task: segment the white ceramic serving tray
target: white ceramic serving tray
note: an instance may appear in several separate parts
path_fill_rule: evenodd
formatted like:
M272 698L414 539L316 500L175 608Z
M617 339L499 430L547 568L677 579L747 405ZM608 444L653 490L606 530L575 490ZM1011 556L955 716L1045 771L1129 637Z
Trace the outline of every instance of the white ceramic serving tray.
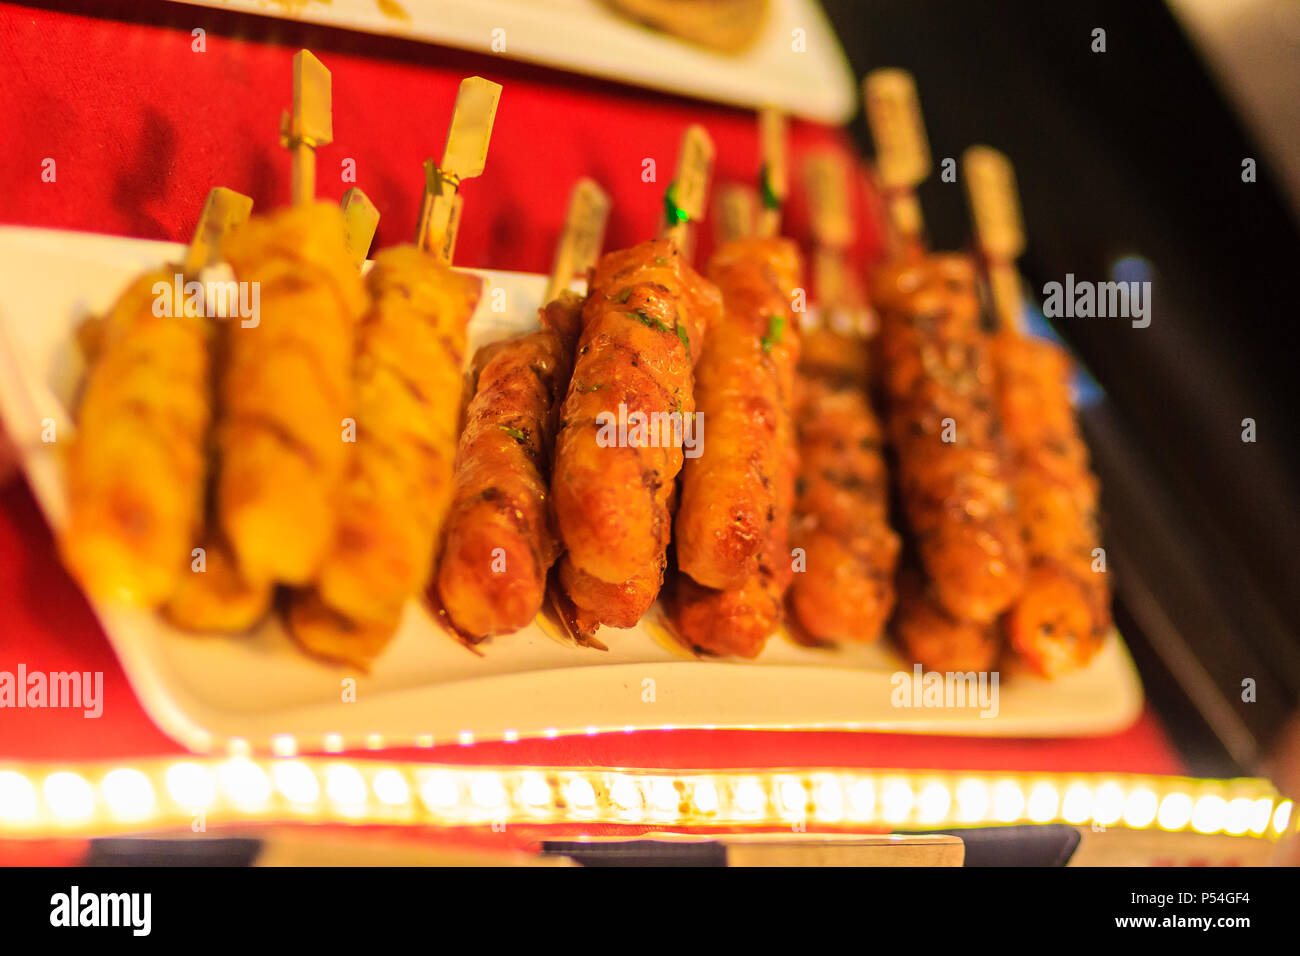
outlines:
M816 0L771 0L766 24L752 49L735 56L719 54L653 30L621 16L595 0L215 0L213 0L179 0L188 3L321 24L368 33L388 35L506 57L700 99L753 108L771 105L798 116L839 126L852 117L857 102L853 76L837 40ZM795 30L803 30L803 50L795 49ZM404 10L407 16L395 15L394 7Z
M367 676L304 657L273 620L251 636L199 637L178 632L151 613L97 603L95 610L143 706L166 732L193 750L221 749L233 738L264 749L282 734L304 750L403 745L666 727L844 729L981 736L1083 736L1118 731L1135 720L1142 702L1141 687L1129 655L1116 634L1087 670L1052 684L1026 674L1002 675L996 718L984 718L973 708L904 708L891 705L892 675L906 668L886 645L827 650L804 648L778 634L756 662L698 661L671 641L657 623L657 607L637 629L599 631L607 652L564 644L546 621L481 646L481 657L448 636L418 602L411 602L397 636ZM31 486L52 527L59 529L64 515L62 444L72 433L69 401L83 370L72 330L83 316L105 310L136 273L179 257L180 245L72 232L0 227L0 415L20 452ZM531 274L482 272L488 284L505 290L506 312L492 313L486 303L502 297L485 294L471 325L473 346L534 326L545 279ZM42 421L54 420L58 441L42 442ZM356 702L343 703L343 682L356 678Z

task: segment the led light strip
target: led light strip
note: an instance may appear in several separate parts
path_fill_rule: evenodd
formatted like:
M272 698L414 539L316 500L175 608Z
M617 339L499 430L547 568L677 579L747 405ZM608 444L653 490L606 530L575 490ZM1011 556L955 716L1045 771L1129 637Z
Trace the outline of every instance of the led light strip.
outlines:
M236 755L227 759L157 760L130 766L0 766L0 837L35 838L247 823L337 823L363 825L463 826L594 823L700 827L789 826L794 829L850 827L907 830L1019 823L1052 823L1277 838L1295 827L1292 802L1281 798L1268 782L1256 779L1206 780L1161 776L814 769L743 771L662 771L585 768L470 767L314 757L255 759Z

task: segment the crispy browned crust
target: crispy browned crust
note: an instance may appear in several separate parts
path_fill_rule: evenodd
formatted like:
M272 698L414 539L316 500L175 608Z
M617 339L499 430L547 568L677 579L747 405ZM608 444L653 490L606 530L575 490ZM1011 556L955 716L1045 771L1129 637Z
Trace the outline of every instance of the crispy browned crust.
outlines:
M981 328L973 265L962 256L934 256L903 269L887 271L877 283L877 301L883 302L880 344L881 382L887 405L887 432L897 456L899 493L933 596L952 617L979 623L992 623L1019 595L1024 588L1025 562L1007 468L999 443L993 373L987 340ZM945 441L946 429L956 440Z
M1055 344L1006 331L993 337L993 356L998 375L997 399L1010 454L1022 539L1031 566L1024 595L1005 614L1004 624L1010 644L1037 673L1052 677L1086 666L1100 647L1110 627L1110 599L1107 574L1093 571L1093 550L1100 545L1096 519L1098 486L1089 469L1087 450L1079 434L1069 397L1069 359Z
M894 606L894 578L900 540L888 524L888 483L880 424L858 377L819 367L801 370L796 418L800 471L790 543L803 552L806 569L794 575L789 604L803 630L820 641L877 641ZM842 338L835 333L822 329L809 333L808 339ZM818 351L830 351L819 343Z
M455 492L447 523L445 544L437 576L439 599L456 626L475 639L516 630L531 622L545 599L548 572L562 549L550 512L549 489L552 451L560 402L568 390L576 326L583 299L568 292L542 310L543 327L536 332L486 347L477 359L477 391L469 406L457 453Z
M593 583L646 589L661 575L670 534L675 481L683 463L682 447L661 441L658 447L601 447L601 413L617 418L621 403L629 415L640 412L648 417L695 412L693 366L708 326L721 309L720 293L686 264L674 244L666 240L655 240L602 257L595 270L586 304L572 379L561 413L552 486L554 514L573 569L583 574L565 577L565 588L591 586L589 593L568 592L575 603L604 624L628 619L629 605L621 598L602 609L603 594Z
M680 639L698 651L751 658L757 656L781 621L784 595L792 574L788 537L796 468L793 414L795 369L800 349L799 329L791 305L802 267L797 247L786 239L748 239L727 243L713 255L708 272L723 294L724 313L709 331L696 374L697 410L706 423L702 457L687 460L683 472L682 501L676 523L676 553L680 572L671 604L675 629Z

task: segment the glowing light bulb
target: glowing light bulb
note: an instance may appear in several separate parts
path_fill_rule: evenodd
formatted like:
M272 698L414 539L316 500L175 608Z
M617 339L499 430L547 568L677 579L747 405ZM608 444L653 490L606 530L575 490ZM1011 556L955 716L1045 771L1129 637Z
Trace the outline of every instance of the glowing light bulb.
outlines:
M1293 806L1292 801L1286 800L1279 804L1274 811L1272 822L1275 833L1282 834L1286 832L1289 824L1291 811Z
M1025 796L1019 785L1012 781L1001 781L993 789L993 805L994 815L997 820L1003 822L1013 822L1019 818L1025 809Z
M1206 795L1197 800L1193 812L1191 821L1193 829L1204 834L1209 834L1217 832L1223 828L1227 811L1227 803L1221 797L1213 795Z
M1040 782L1031 789L1027 805L1027 814L1030 820L1037 823L1045 823L1055 818L1059 805L1059 796L1057 790L1052 784L1045 782Z
M118 768L105 775L101 787L105 800L114 816L124 820L145 820L154 810L156 802L153 785L145 775L138 770L127 768Z
M988 788L983 781L975 779L966 779L961 781L956 789L956 797L958 805L957 817L960 822L967 823L981 822L986 819L990 800Z
M874 815L876 800L875 786L870 779L863 779L852 784L849 788L848 794L851 811L854 819L863 822L871 820Z
M327 769L325 779L325 791L330 801L338 806L346 812L358 811L365 804L368 794L366 783L358 769L350 764L333 764Z
M21 821L33 818L36 814L37 798L35 789L26 777L16 771L0 771L0 820L9 821Z
M1187 793L1177 792L1167 795L1161 800L1157 816L1157 822L1161 828L1172 831L1180 830L1187 826L1191 819L1195 803Z
M829 821L839 820L843 815L844 809L844 792L839 780L832 775L819 775L814 778L813 792L814 810L816 816L821 819Z
M926 785L922 790L917 801L917 817L920 822L929 823L939 823L946 818L952 802L952 797L948 788L940 782L933 782Z
M642 799L640 790L633 778L620 774L612 779L609 788L611 802L623 813L639 812L642 808Z
M806 810L808 799L807 793L803 785L796 777L782 777L777 783L777 791L779 795L780 807L784 815L793 816L803 816Z
M57 772L47 777L43 786L45 802L56 816L65 821L77 821L89 818L94 810L94 794L88 782L78 774L70 772Z
M1249 828L1253 811L1253 801L1244 797L1237 797L1228 802L1226 809L1224 828L1225 832L1232 835L1243 835Z
M1126 826L1137 829L1146 828L1156 817L1159 805L1159 801L1155 793L1143 786L1130 792L1126 801L1122 819Z
M456 780L451 773L444 771L439 771L428 774L421 787L421 799L430 810L445 810L453 807L458 803L459 791Z
M215 787L212 775L203 767L193 762L180 762L169 767L165 775L165 783L169 795L176 804L190 810L205 809L215 800Z
M265 803L271 794L270 781L258 765L244 758L234 758L223 763L217 772L222 788L233 803L245 809L255 808Z
M278 761L272 764L272 775L276 788L289 802L299 805L313 805L320 797L320 787L316 776L308 766L300 761Z
M1122 788L1115 782L1108 782L1097 788L1092 815L1094 821L1103 826L1113 825L1119 821L1123 814L1125 803L1125 794Z
M1067 823L1077 825L1087 822L1092 815L1093 803L1093 793L1089 787L1081 783L1074 783L1067 788L1062 805L1062 819Z
M382 803L391 807L403 807L410 801L410 789L406 779L402 773L392 767L380 771L376 774L372 782L372 788L377 799Z
M569 780L564 789L566 799L570 806L576 810L587 811L594 810L596 802L596 794L590 783L582 777L574 777Z
M905 780L896 778L884 782L881 795L882 816L885 821L892 823L899 823L906 820L912 809L914 802L914 796L910 784Z
M715 783L710 779L700 779L695 785L692 792L694 804L701 813L712 814L718 810L718 792Z
M661 814L675 814L679 808L680 800L678 792L672 779L664 777L654 777L650 780L649 789L649 797L655 811Z
M551 789L543 774L535 772L529 772L524 775L519 788L519 801L532 808L539 808L548 807L552 801Z
M479 807L489 810L498 810L507 802L507 795L500 779L495 773L476 773L471 779L469 791L471 800Z
M734 790L733 804L739 813L746 816L756 816L762 813L767 803L766 795L760 782L755 777L744 777L736 782Z

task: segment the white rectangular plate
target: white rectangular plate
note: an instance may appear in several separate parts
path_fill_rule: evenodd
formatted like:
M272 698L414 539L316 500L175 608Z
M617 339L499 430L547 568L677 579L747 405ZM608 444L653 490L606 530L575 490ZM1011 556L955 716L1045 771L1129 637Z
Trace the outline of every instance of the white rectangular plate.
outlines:
M621 16L594 0L397 0L407 17L384 11L391 4L373 0L179 0L186 3L328 25L361 32L388 35L511 58L695 98L753 108L773 106L797 116L838 126L852 117L857 101L853 76L833 31L815 0L771 0L766 22L754 46L738 56L716 53L656 31ZM796 31L801 30L802 50L797 46Z
M221 748L233 737L263 749L279 734L294 738L300 748L407 745L615 730L678 727L865 730L981 736L1083 736L1119 731L1136 719L1143 695L1131 658L1116 634L1087 670L1052 683L1026 674L1003 674L996 718L981 717L976 708L909 708L893 706L891 676L907 668L886 644L828 650L805 649L779 634L756 662L697 661L671 641L657 622L657 608L636 629L600 631L609 651L579 648L560 642L545 621L485 644L480 657L449 637L418 602L411 602L398 635L366 676L304 657L274 620L247 636L198 637L175 631L152 613L99 604L94 608L142 704L166 732L195 751ZM69 402L82 371L73 330L83 315L105 311L137 272L178 258L181 245L61 231L0 227L0 414L21 455L33 490L52 527L60 527L65 509L60 445L72 434ZM481 271L490 288L505 289L506 312L492 313L486 303L503 299L485 292L471 326L472 347L535 326L543 276ZM356 677L356 702L343 703L343 680ZM58 441L42 442L44 420L54 420Z

